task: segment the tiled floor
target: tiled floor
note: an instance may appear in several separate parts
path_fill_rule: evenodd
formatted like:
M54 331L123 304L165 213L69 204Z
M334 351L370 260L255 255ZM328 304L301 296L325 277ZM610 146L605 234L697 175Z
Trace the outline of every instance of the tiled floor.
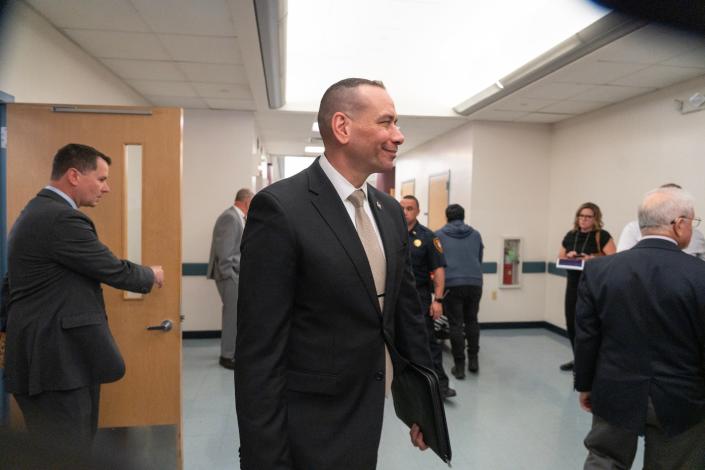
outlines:
M491 330L482 332L479 375L469 374L464 381L451 381L459 396L447 402L446 410L453 451L452 468L463 470L568 470L581 468L586 454L581 442L590 426L590 416L578 408L576 393L572 389L572 374L558 371L558 365L567 361L570 349L567 340L545 330ZM235 413L233 374L218 365L219 340L185 340L183 358L184 470L211 470L239 468L236 456L239 439ZM378 470L427 470L448 468L430 450L422 453L411 447L405 426L395 417L392 404L387 402L378 465ZM635 462L643 461L641 445ZM446 354L448 370L451 358Z

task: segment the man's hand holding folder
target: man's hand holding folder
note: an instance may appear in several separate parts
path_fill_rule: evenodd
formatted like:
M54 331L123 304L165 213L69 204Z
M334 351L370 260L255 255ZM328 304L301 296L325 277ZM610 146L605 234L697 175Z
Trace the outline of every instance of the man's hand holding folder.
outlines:
M429 447L445 462L450 465L451 455L450 442L438 378L433 370L415 363L407 362L404 368L396 375L392 384L392 393L396 415L406 424L410 427L410 434L413 445L423 450Z

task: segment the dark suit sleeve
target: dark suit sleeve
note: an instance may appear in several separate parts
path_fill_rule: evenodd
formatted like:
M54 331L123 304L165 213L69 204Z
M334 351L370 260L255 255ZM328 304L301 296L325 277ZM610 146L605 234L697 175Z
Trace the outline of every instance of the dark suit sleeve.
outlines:
M400 208L400 227L403 239L407 241L406 245L404 266L397 303L395 323L396 327L395 336L395 347L403 357L419 364L432 368L432 364L429 346L428 333L424 317L426 313L422 307L416 288L415 280L411 265L406 224Z
M235 382L237 416L239 427L241 468L247 470L280 470L292 468L287 431L286 378L286 353L295 295L295 286L297 273L295 236L289 225L286 214L274 196L263 191L252 199L241 247L241 264L237 322Z
M154 274L150 268L116 258L110 250L99 241L93 225L86 216L77 211L66 211L58 216L53 226L49 242L51 247L50 251L57 262L71 270L116 288L142 293L146 293L151 290L154 280Z
M0 294L0 332L5 332L6 330L8 312L9 294L9 278L7 274L5 274L2 280L2 284Z
M577 391L591 391L602 337L601 330L601 322L595 307L595 300L590 290L590 272L589 265L586 265L586 269L581 277L578 289L578 297L576 310L575 360L575 387Z

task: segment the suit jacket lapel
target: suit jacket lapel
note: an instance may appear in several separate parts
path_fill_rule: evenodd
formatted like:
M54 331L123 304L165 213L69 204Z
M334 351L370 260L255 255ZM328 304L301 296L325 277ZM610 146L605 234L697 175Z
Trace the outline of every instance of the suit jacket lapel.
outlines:
M307 169L309 180L309 190L311 194L311 202L334 233L353 264L361 281L365 286L369 299L380 314L379 303L374 282L367 257L356 230L350 218L344 205L334 187L316 161Z

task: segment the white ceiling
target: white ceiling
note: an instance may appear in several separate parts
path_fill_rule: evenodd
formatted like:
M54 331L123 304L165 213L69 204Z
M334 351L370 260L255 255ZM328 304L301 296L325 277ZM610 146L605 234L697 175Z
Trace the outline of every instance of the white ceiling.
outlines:
M312 136L311 125L315 119L315 112L269 110L252 0L26 0L30 5L89 54L99 60L153 105L191 108L254 111L259 135L264 148L272 155L299 155ZM468 117L453 117L449 111L429 116L413 116L413 106L397 100L397 109L408 114L399 117L406 139L401 153L474 119L549 123L555 122L679 82L705 73L705 38L678 33L656 26L647 26L492 104ZM414 64L402 64L412 70L425 70L425 60L420 57ZM414 0L415 4L439 4L439 0ZM432 98L432 90L418 89L417 94ZM356 51L354 58L366 59L365 51ZM467 97L474 95L479 90L468 89ZM433 43L433 39L425 36L424 42ZM289 10L297 3L290 1ZM452 73L451 69L436 73ZM315 66L309 73L316 74ZM400 6L398 0L391 3Z

